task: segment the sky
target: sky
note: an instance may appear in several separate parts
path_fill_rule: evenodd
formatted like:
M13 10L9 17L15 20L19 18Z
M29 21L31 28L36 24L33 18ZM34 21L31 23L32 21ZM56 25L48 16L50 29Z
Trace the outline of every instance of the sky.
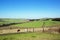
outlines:
M0 0L0 18L21 18L32 19L45 18L58 18L59 17L60 19L60 0Z

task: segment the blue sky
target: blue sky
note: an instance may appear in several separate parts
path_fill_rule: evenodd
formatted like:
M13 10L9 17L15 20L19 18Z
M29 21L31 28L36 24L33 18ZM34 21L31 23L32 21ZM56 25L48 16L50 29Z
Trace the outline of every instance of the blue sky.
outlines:
M60 17L60 0L0 0L0 18L26 18L31 19L44 18L51 18Z

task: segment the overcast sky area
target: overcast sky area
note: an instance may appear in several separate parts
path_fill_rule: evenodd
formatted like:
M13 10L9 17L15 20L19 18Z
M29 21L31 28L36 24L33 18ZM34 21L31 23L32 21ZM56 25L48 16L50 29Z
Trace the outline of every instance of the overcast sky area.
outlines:
M60 19L60 0L0 0L0 18L24 18L28 19L26 18L31 19L44 18L58 18L59 17Z

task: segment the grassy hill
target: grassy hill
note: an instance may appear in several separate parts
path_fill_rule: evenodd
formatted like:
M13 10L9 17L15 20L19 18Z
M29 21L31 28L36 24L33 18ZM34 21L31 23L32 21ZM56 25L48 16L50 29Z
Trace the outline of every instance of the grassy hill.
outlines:
M20 33L18 34L10 34L4 35L0 35L0 40L60 40L60 34L55 34L43 33Z
M60 22L56 21L49 20L45 21L32 21L27 23L21 24L17 24L13 26L24 27L42 27L43 26L47 27L52 26L50 27L55 26L60 26ZM44 25L43 24L44 22Z
M6 34L0 35L0 40L60 40L60 34L56 34L46 33L41 32L43 33L38 32L34 33L36 32L32 33L18 33L8 34L4 35ZM59 27L60 25L60 21L56 21L48 20L43 19L45 20L41 19L43 20L37 20L29 21L27 22L26 21L28 20L15 19L0 19L0 25L3 24L15 23L24 22L25 22L27 23L20 24L15 24L10 26L14 28L15 27L43 27L41 26L48 27L55 27L55 26Z
M0 25L13 23L17 23L19 24L10 25L13 26L17 27L15 26L20 27L42 27L42 26L46 27L59 26L60 26L60 21L52 21L52 19L47 18L49 19L29 19L29 21L26 19L6 19L8 18L1 19L0 17ZM21 22L26 22L21 24L20 25ZM43 24L44 24L44 25L43 26Z
M0 18L0 25L7 24L14 23L25 22L27 21L24 19L14 19L4 18Z

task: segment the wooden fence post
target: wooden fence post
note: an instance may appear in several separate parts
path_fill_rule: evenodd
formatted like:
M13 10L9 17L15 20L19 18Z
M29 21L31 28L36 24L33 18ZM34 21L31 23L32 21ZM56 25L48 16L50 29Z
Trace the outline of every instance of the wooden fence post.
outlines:
M28 33L28 29L27 27L27 31Z
M33 27L33 31L34 33L34 29Z

